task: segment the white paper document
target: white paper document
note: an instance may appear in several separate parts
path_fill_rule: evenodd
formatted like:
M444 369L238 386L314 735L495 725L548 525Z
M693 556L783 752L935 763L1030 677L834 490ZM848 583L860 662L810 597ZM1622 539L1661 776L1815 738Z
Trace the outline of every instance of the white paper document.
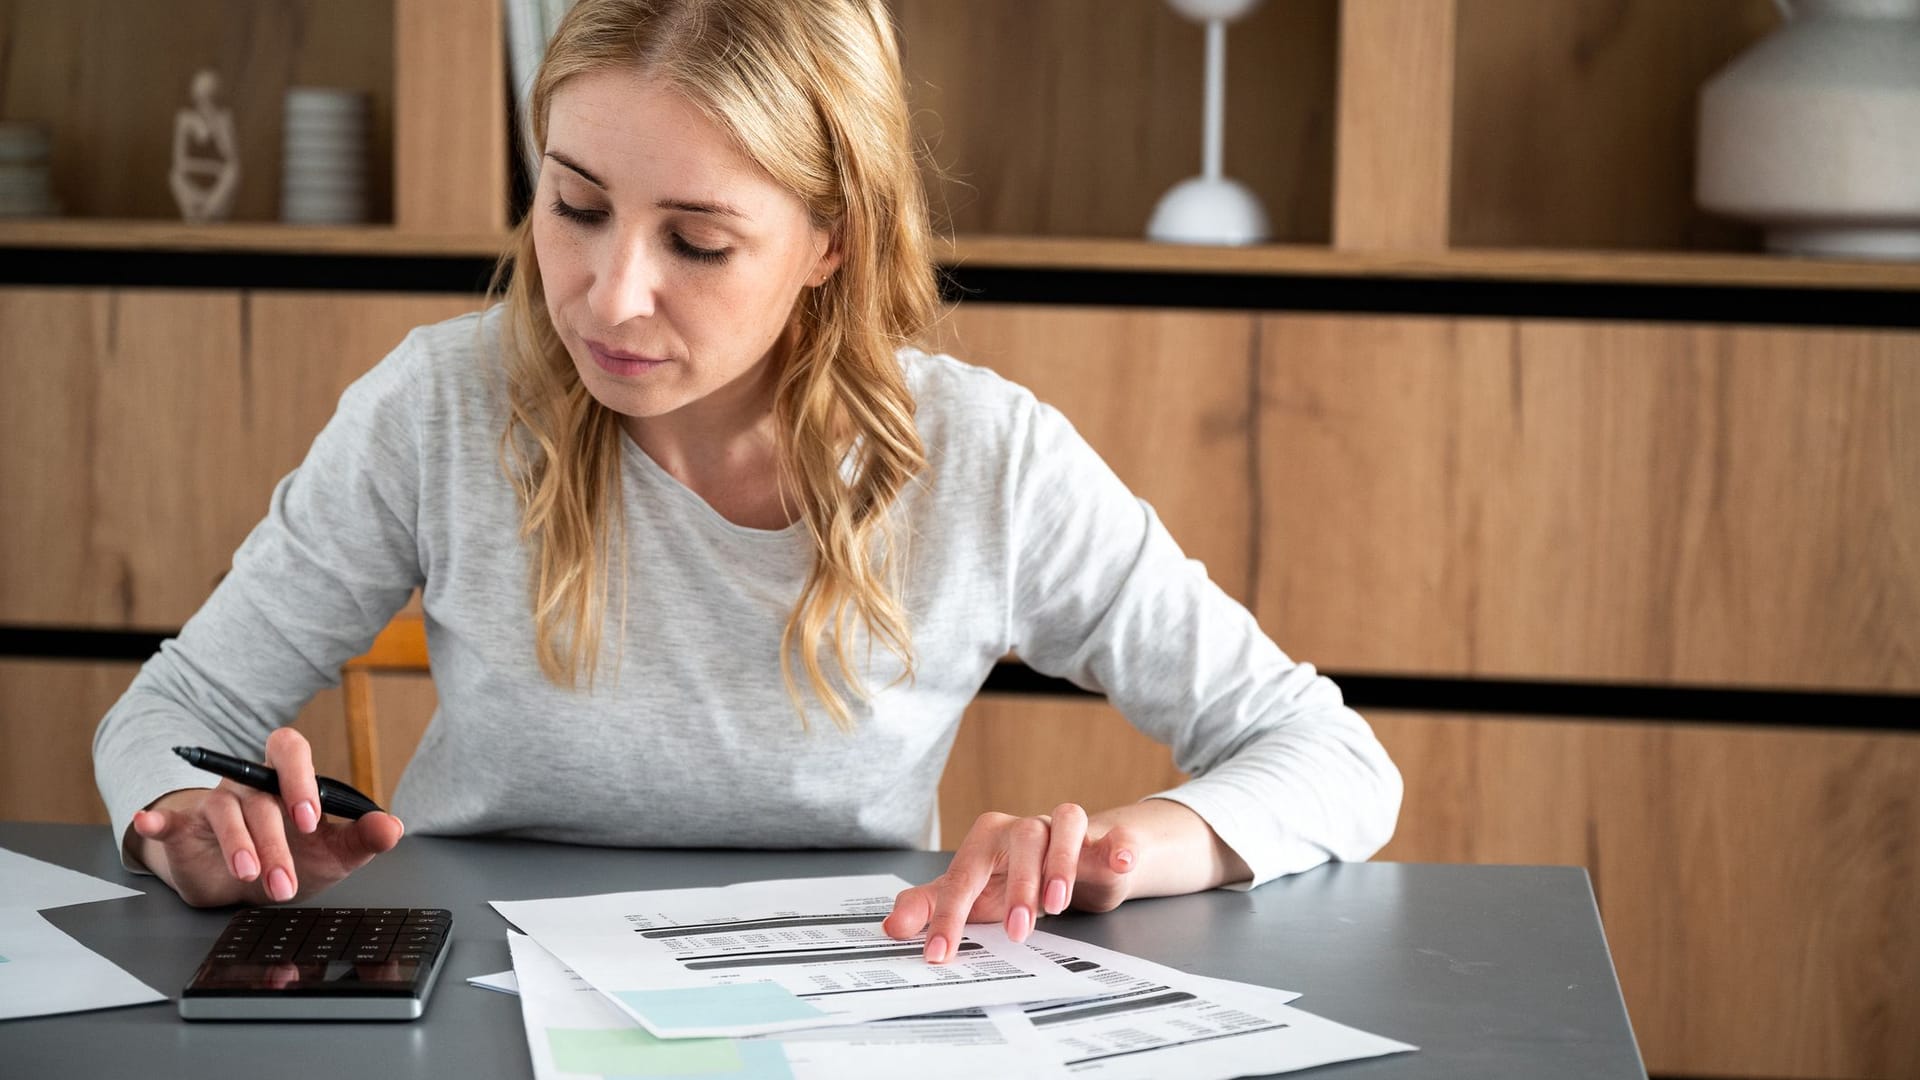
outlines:
M1413 1046L1350 1028L1288 1006L1299 994L1185 973L1135 957L1036 930L1025 944L1083 979L1082 996L1071 1000L987 1009L998 1020L1018 1014L1047 1045L1050 1059L1076 1077L1151 1080L1174 1075L1186 1080L1219 1080L1291 1070L1418 1049Z
M168 1000L164 996L47 922L36 910L24 907L0 908L0 1020L90 1010Z
M570 1080L587 1077L697 1076L717 1080L731 1078L810 1080L982 1080L986 1078L1067 1076L1033 1040L1031 1026L1018 1019L1011 1025L1012 1037L1000 1026L1012 1018L990 1019L979 1010L739 1038L659 1039L649 1033L530 938L509 933L509 943L536 1080Z
M140 891L12 851L0 847L0 909L19 908L37 911L83 903L143 895Z
M519 990L517 976L513 970L502 972L468 977L467 982L472 987L518 996Z
M886 875L754 882L715 888L636 892L545 900L492 902L496 910L657 1037L674 1038L760 1034L1086 994L1084 980L1033 950L1011 942L999 925L968 925L955 961L935 966L923 960L923 940L894 941L879 926L907 881Z

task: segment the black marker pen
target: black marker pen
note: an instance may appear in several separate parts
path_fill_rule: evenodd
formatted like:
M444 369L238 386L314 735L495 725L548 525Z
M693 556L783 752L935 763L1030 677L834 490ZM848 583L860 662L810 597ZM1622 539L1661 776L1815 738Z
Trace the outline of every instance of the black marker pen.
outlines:
M280 786L277 771L270 767L243 760L205 748L176 746L172 750L191 765L264 792L280 795ZM322 813L349 819L357 819L369 813L383 812L377 804L363 793L342 781L321 776L316 778Z

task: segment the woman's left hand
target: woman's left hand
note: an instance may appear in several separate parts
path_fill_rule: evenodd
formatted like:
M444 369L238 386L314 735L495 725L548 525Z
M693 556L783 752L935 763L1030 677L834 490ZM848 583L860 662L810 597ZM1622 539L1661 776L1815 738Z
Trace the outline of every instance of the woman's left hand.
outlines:
M1050 814L1024 817L989 812L977 819L959 847L947 871L930 882L901 891L881 928L891 937L904 941L927 929L926 960L937 964L954 959L967 922L1003 922L1010 938L1021 942L1031 933L1038 914L1059 914L1070 905L1088 911L1109 911L1128 899L1140 857L1140 835L1126 824L1090 825L1086 811L1075 803L1063 803Z

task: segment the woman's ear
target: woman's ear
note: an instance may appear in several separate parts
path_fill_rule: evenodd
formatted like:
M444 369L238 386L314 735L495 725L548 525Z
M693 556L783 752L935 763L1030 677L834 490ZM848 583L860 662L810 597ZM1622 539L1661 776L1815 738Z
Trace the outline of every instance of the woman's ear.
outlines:
M817 287L824 285L845 259L839 231L835 229L827 234L827 245L825 251L820 255L808 280L810 286Z

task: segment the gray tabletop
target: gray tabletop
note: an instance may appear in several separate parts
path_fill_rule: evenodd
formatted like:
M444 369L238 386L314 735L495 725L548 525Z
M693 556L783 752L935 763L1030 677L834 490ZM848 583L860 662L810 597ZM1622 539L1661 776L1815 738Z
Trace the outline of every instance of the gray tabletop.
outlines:
M1362 1078L1645 1077L1584 869L1371 863L1332 865L1255 889L1132 902L1109 914L1048 917L1042 928L1190 971L1298 991L1306 1011L1420 1046L1421 1052L1310 1070L1308 1075ZM326 905L447 907L455 919L452 950L424 1019L402 1024L187 1023L174 1002L0 1023L0 1070L10 1077L140 1076L145 1078L271 1075L281 1078L362 1076L531 1077L531 1065L515 998L466 986L466 977L509 969L504 923L486 901L726 884L742 880L890 872L920 882L945 869L945 855L895 851L771 852L621 850L505 840L412 837L321 897ZM155 879L122 871L105 827L0 823L0 846L143 890L147 895L47 911L49 921L164 994L177 995L232 912L189 909Z

